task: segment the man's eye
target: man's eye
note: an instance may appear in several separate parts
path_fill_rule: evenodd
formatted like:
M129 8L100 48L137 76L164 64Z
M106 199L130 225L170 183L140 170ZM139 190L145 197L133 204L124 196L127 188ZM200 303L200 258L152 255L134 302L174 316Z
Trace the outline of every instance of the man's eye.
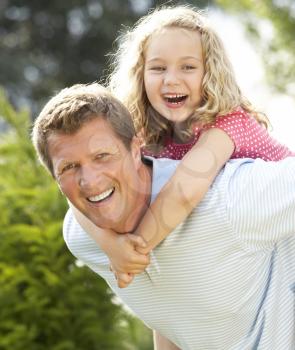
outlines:
M109 153L105 152L106 153L100 153L95 156L95 160L96 159L100 160L105 158L110 155L109 154Z
M59 174L61 175L62 174L67 171L75 168L76 166L76 164L72 163L70 164L68 164L64 166L61 170Z

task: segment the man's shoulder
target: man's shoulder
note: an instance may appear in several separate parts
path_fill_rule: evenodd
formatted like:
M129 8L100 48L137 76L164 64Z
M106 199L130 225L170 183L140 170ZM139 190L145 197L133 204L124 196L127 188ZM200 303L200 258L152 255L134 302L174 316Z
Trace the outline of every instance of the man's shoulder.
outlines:
M214 183L218 183L218 180L228 181L233 178L238 178L240 172L248 171L249 170L250 171L253 166L253 164L255 161L255 159L247 158L239 158L235 159L231 159L226 163L217 176Z
M164 158L157 159L150 157L146 157L146 160L152 164L153 168L152 195L152 202L158 194L162 188L169 180L173 175L176 169L181 161ZM253 159L244 158L242 159L233 159L227 162L224 167L217 176L208 192L219 190L230 185L231 179L238 177L239 170L247 168L246 164L251 166L254 161Z
M145 164L149 165L149 164L156 168L156 169L163 170L171 168L176 168L180 162L180 160L176 160L167 158L156 158L149 156L144 156L143 159L142 159Z
M222 194L221 200L230 201L239 196L241 191L243 191L247 182L253 173L254 165L256 161L255 159L245 158L240 158L238 159L230 159L224 166L216 177L209 190L206 194L217 192Z
M76 242L87 240L87 236L84 232L81 227L76 220L73 213L71 209L68 209L68 210L64 218L63 225L63 234L64 240L70 251L75 255Z
M78 222L77 222L71 209L69 208L64 218L63 225L63 236L66 243L70 242L71 241L71 237L72 235L77 236L76 233L78 234L80 233L79 226Z
M144 157L144 162L149 162L149 163L152 167L152 181L151 198L151 202L153 202L155 198L161 190L163 186L167 183L174 173L176 169L180 162L181 161L164 158L158 158L158 159L151 157L146 157L148 156Z
M104 259L105 255L95 242L83 229L79 224L76 219L71 209L68 209L64 219L63 226L63 234L64 240L68 248L75 257L79 258L86 259L88 255L94 254L98 257L99 256Z

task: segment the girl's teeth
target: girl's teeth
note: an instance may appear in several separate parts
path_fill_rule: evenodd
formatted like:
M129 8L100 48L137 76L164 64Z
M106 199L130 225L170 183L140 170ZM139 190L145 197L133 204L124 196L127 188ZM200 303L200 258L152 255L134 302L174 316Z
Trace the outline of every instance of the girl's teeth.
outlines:
M186 99L187 96L186 95L182 95L176 94L174 95L168 95L170 96L166 95L164 98L170 103L179 103Z

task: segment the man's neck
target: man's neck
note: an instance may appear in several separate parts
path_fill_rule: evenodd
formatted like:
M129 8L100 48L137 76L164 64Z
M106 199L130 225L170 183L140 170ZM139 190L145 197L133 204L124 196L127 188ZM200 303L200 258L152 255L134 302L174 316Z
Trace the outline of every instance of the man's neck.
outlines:
M147 159L143 158L143 165L145 172L145 178L144 180L145 184L146 202L146 206L148 207L150 205L152 189L153 168L153 162L149 159Z

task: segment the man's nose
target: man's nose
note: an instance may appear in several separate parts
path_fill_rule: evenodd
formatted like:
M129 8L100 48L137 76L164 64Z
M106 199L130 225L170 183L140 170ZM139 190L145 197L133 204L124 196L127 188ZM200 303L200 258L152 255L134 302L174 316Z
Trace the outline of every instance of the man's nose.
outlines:
M85 190L91 190L97 187L99 181L100 175L100 170L95 167L91 165L83 165L85 166L81 167L79 172L77 176L79 176L78 181L80 187Z

